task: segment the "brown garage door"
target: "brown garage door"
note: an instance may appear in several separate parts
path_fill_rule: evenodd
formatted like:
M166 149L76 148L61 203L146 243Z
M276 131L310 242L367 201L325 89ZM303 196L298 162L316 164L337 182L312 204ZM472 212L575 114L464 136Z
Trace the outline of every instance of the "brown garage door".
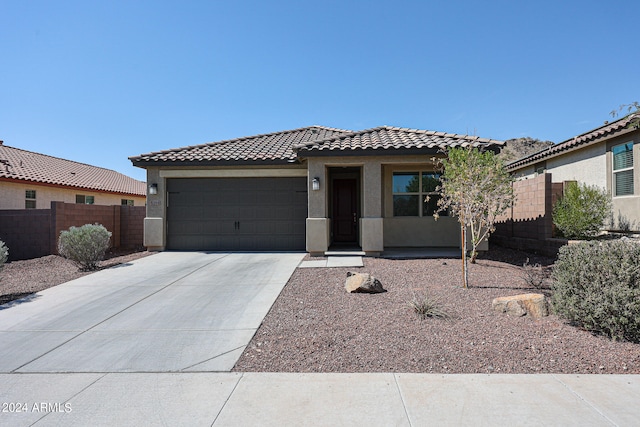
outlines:
M305 178L206 178L202 179L168 179L167 184L168 197L167 212L167 248L177 250L240 251L296 251L305 249L305 223L307 215L307 187Z

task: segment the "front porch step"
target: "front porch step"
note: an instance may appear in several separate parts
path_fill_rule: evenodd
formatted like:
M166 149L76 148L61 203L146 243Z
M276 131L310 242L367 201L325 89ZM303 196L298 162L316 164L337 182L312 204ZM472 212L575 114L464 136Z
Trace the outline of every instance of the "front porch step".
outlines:
M328 251L325 251L324 254L326 256L364 256L366 255L364 251L353 251L349 250L341 251L332 250Z

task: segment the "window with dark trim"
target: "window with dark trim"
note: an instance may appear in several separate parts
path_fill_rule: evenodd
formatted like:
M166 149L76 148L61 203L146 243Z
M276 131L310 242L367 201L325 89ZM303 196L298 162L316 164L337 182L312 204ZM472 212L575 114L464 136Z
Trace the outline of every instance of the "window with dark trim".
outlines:
M36 190L26 190L25 193L25 209L36 209Z
M613 195L616 196L634 195L634 175L633 152L633 142L629 142L627 143L612 147L613 169Z
M93 205L94 203L94 196L88 196L80 195L76 195L76 204L86 204Z
M421 217L432 216L438 211L438 201L441 197L438 191L436 190L440 182L440 174L433 172L415 171L417 172L394 172L392 177L393 205L393 216L417 216ZM441 216L448 216L447 211L438 213Z
M134 200L128 199L121 199L121 205L124 206L134 206Z

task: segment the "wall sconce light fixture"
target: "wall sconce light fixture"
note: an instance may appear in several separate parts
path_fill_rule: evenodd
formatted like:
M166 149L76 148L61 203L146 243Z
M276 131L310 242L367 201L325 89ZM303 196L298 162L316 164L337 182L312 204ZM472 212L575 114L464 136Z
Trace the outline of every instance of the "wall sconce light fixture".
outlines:
M158 192L158 187L157 183L151 183L153 184L149 185L149 194L152 195L156 195Z
M316 191L320 189L320 180L318 177L314 177L312 181L312 190Z

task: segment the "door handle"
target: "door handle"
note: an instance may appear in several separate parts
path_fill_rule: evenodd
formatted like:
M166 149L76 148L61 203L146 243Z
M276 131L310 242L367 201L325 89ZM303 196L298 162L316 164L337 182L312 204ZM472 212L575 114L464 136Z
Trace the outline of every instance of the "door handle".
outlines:
M354 211L353 216L353 222L354 224L357 223L357 215Z

